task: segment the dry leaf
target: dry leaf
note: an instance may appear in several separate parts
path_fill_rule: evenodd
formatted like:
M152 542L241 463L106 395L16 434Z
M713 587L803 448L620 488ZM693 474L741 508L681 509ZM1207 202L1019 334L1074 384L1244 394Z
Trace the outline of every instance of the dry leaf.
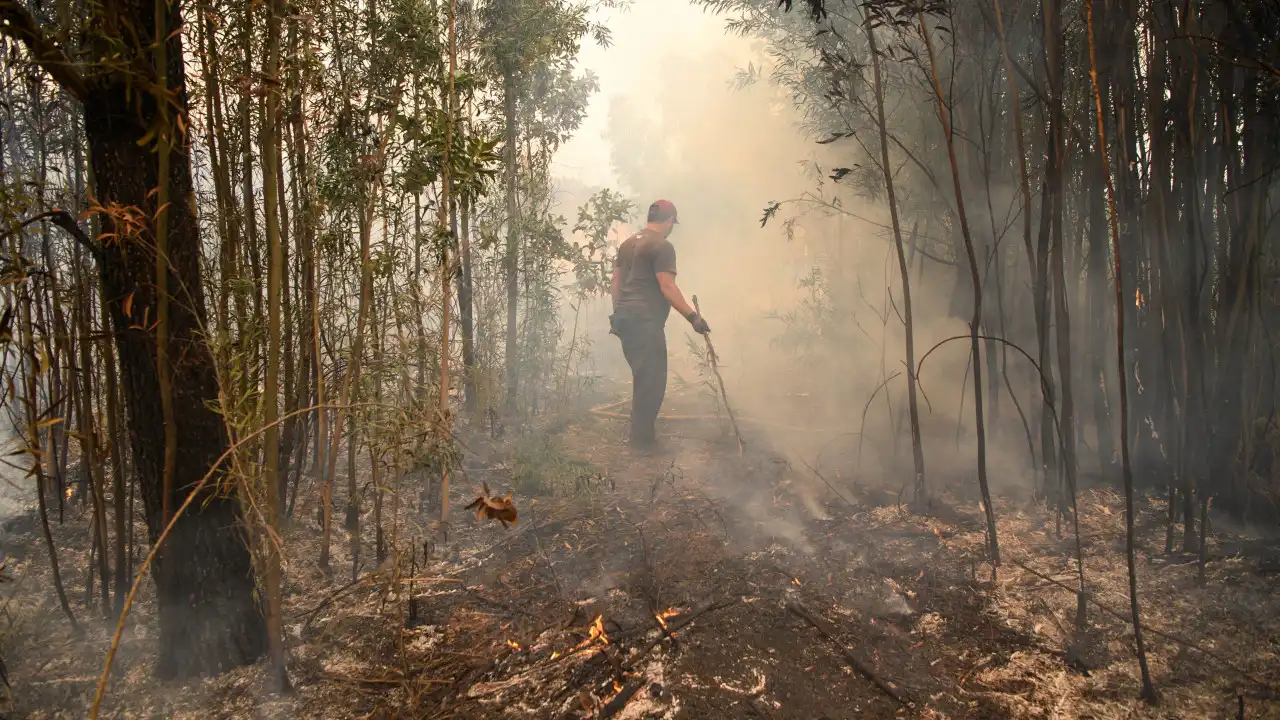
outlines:
M464 508L468 510L475 509L477 521L487 518L499 520L505 526L517 524L517 510L512 502L512 495L510 491L502 498L492 498L486 482L482 482L482 495Z

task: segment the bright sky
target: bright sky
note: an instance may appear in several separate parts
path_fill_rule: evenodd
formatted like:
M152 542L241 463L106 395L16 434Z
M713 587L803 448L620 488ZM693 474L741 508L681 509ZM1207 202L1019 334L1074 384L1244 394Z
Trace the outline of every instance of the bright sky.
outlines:
M623 11L606 11L595 18L610 27L613 43L607 50L588 40L582 45L579 67L597 74L600 90L592 99L584 123L572 140L558 151L555 160L555 175L572 178L591 186L617 188L619 182L609 162L609 144L605 137L610 99L623 94L639 101L660 87L663 60L669 51L733 41L724 34L724 18L710 14L686 0L633 0L631 7Z

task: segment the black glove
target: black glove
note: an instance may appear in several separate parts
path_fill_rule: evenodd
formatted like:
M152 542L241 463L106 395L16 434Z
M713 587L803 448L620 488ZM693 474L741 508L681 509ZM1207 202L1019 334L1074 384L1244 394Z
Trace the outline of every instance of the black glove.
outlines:
M710 330L709 326L703 317L695 311L691 313L687 318L695 332L702 334L708 334Z
M609 333L616 336L620 336L617 323L616 316L611 314L609 317L610 328Z

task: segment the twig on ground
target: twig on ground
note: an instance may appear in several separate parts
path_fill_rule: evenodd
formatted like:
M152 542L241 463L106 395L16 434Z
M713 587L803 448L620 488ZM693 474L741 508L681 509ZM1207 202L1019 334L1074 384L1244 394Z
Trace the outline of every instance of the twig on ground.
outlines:
M810 471L810 472L826 485L836 496L850 507L856 509L857 505L848 499L838 490L814 467L801 457L801 461Z
M881 678L859 657L837 639L838 630L828 621L812 612L798 600L790 599L785 602L786 609L806 621L827 639L837 646L845 660L856 670L875 685L887 695L904 706L911 706L912 702L907 698L891 683Z
M763 698L763 692L748 697L746 703L747 707L763 720L775 720L775 717L767 705Z
M1265 690L1270 691L1271 686L1237 666L1226 658L1193 642L1148 626L1144 628L1147 632L1182 646L1199 652L1214 660ZM1065 584L1029 567L1021 561L1013 560L1013 564L1031 574L1049 583L1080 597L1079 590ZM1125 623L1131 623L1131 616L1115 610L1099 601L1092 593L1085 593L1084 598L1105 613Z
M646 678L639 678L629 682L611 699L600 709L597 717L602 720L612 717L623 709L630 701L647 683Z
M735 597L734 598L711 601L698 606L685 615L673 621L668 623L667 630L641 648L622 664L622 670L629 670L633 667L671 634L672 635L686 627L699 617L708 612L733 606L741 602L741 598Z
M362 584L364 584L379 572L375 570L347 583L331 593L323 600L308 610L302 611L290 616L289 619L294 620L304 617L312 616L320 610L331 604L344 594Z

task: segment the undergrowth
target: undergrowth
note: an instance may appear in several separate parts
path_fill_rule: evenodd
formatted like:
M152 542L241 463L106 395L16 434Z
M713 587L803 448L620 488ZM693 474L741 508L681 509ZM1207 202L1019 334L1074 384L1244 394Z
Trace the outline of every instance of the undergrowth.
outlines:
M541 433L520 439L514 446L512 473L513 490L522 495L582 496L598 494L607 482L604 475L591 463L568 453L555 435Z

